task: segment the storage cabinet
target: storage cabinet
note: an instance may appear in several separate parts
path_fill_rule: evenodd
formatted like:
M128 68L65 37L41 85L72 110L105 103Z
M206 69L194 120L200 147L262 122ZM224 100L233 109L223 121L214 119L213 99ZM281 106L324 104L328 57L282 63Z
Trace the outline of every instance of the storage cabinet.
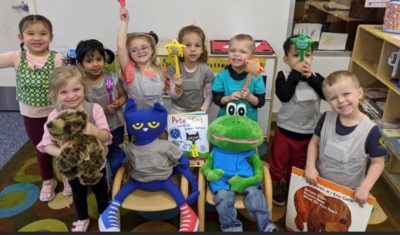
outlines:
M274 84L276 73L277 59L277 55L274 53L270 55L256 55L265 70L262 74L265 80L266 90L265 105L258 110L258 122L263 130L265 135L266 140L269 141L271 121L272 107L274 95ZM208 58L208 64L213 72L217 73L223 70L228 64L227 54L211 54L209 51ZM158 58L160 62L163 66L171 64L170 63L165 45L169 42L159 42L157 46L157 52ZM209 123L216 118L218 113L219 109L215 104L212 104L208 113L209 115ZM164 96L163 101L168 108L171 101L169 96Z
M400 45L400 40L395 38L399 35L385 33L381 31L382 25L359 25L356 35L350 66L350 70L357 74L363 88L387 87L388 91L382 117L382 122L395 122L400 120L400 88L397 87L391 76L393 68L387 62L392 53L399 51ZM400 152L397 147L387 143L389 155L386 160L386 164L383 176L386 181L394 190L399 197L400 195Z

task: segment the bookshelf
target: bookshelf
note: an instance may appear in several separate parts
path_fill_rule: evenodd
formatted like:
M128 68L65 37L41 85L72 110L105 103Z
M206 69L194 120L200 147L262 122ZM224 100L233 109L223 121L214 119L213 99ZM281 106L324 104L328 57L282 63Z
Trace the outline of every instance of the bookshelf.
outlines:
M266 140L269 141L271 121L272 107L274 95L274 84L276 72L277 60L277 56L275 52L267 55L255 55L260 60L260 64L265 68L265 72L261 74L266 77L265 83L266 89L265 105L258 110L258 122L263 130L265 135ZM208 57L208 64L213 72L217 73L223 70L228 64L227 54L212 54L209 50ZM171 64L168 58L168 54L165 45L169 42L159 42L156 49L158 58L162 66ZM219 108L214 104L212 104L209 111L209 123L216 118ZM164 104L168 107L170 103L170 96L164 96L163 99ZM207 48L209 49L210 42L206 42Z
M400 88L397 87L395 81L391 78L393 67L387 63L389 57L395 52L399 51L400 45L400 40L396 38L395 34L386 33L381 31L383 25L359 25L357 30L350 66L350 70L357 74L360 80L362 87L367 88L373 88L384 87L388 88L388 92L382 112L380 123L399 123L400 117ZM387 158L383 176L386 181L392 188L395 193L400 197L400 155L399 146L388 143L386 143L389 153ZM388 141L388 138L383 139ZM398 126L394 128L400 128Z

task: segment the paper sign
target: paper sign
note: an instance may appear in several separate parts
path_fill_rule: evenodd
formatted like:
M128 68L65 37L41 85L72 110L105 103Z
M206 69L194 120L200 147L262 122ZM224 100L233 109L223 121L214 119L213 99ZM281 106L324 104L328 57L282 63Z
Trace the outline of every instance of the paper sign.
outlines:
M316 41L316 42L320 40L320 36L321 32L322 24L314 23L296 23L293 30L293 35L304 33L308 36L314 41Z
M320 50L345 50L346 43L348 35L349 34L335 33L331 33L323 32L321 35L321 36L318 48Z
M390 1L388 0L366 0L365 3L365 8L384 8L386 7L386 3Z

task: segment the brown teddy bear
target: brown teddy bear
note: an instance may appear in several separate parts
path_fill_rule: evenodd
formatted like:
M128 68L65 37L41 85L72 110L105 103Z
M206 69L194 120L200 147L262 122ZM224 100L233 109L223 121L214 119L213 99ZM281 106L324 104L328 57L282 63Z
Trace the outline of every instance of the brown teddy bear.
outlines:
M57 170L66 176L70 180L77 177L82 185L94 185L100 180L103 175L100 170L105 166L106 162L105 151L104 147L95 136L86 134L83 133L87 123L87 115L82 111L72 112L66 111L61 113L53 120L48 123L47 127L50 134L61 146L63 143L70 142L70 144L63 148L60 156L56 158L56 166Z
M295 218L295 222L296 226L300 231L304 231L304 223L307 222L307 232L348 231L352 221L350 209L348 207L343 201L326 195L322 192L310 186L306 186L297 190L294 195L294 203L297 214Z

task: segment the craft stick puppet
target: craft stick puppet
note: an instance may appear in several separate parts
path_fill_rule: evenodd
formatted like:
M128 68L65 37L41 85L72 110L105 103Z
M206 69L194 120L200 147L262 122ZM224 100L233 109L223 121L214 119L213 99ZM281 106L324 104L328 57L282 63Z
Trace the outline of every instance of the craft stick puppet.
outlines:
M121 8L125 8L126 4L126 1L124 0L117 0L119 3L121 7Z
M304 60L304 51L310 51L311 49L311 47L314 42L313 40L309 38L306 34L302 32L296 37L291 39L291 42L295 45L296 49L300 51L300 62L303 62Z
M253 76L258 77L260 73L265 71L265 69L261 66L258 58L254 58L252 59L246 60L246 64L245 71L248 72L247 79L243 87L243 89L244 89L248 88Z
M180 75L180 69L178 57L183 57L183 48L187 47L181 44L175 39L169 43L165 45L166 48L170 57L171 57L174 59L175 67L175 73L176 75Z

